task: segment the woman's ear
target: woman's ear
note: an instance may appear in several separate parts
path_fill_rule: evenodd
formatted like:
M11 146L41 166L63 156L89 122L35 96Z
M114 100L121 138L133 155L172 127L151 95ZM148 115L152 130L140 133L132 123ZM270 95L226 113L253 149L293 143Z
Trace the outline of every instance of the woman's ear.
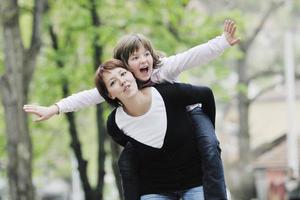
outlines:
M113 97L111 94L107 94L109 95L107 96L113 100L117 97Z

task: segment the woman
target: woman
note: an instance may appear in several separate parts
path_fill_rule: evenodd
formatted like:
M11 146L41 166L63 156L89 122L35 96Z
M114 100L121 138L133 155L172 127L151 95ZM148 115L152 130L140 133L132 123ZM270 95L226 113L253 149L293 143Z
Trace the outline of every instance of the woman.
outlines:
M167 83L145 88L139 90L136 81L131 72L127 71L122 62L118 60L112 59L101 65L97 71L95 80L97 88L106 101L117 108L111 113L107 122L107 128L109 133L115 141L124 146L129 142L133 145L139 162L138 172L140 183L140 189L141 199L177 199L181 198L188 200L204 199L202 183L203 174L201 170L201 160L197 154L197 150L188 115L185 108L187 106L201 101L203 97L198 88L190 85L180 84L175 83L171 84ZM156 129L152 128L155 121Z

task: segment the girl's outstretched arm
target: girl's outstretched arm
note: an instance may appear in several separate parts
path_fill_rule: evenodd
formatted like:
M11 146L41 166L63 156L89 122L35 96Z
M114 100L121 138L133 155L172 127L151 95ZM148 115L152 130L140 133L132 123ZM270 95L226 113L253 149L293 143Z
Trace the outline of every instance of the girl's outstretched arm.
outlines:
M170 82L174 82L183 71L206 64L220 56L226 49L238 43L240 39L236 37L235 33L237 28L234 21L230 20L225 20L223 34L212 39L205 43L200 44L181 53L176 54L169 57L165 57L161 59L161 67L158 68L153 72L152 81L156 83L164 82L165 81Z

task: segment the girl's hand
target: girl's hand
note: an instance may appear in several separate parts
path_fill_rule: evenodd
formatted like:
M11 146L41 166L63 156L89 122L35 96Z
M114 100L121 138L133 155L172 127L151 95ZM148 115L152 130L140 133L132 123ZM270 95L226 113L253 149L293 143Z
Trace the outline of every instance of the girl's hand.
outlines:
M232 46L240 42L240 39L235 36L236 28L237 28L234 21L230 20L225 20L224 25L224 30L223 34L224 34L228 43Z
M23 108L24 111L28 113L31 113L39 117L34 120L36 122L37 122L46 120L52 117L53 115L58 114L59 110L59 109L57 105L47 106L49 107L34 105L24 105Z

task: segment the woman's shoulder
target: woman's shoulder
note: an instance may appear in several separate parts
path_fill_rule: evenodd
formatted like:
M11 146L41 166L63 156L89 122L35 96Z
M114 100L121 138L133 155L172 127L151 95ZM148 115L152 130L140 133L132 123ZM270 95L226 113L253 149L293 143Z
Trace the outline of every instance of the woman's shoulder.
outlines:
M115 126L116 124L115 118L117 109L116 107L108 116L107 119L107 128Z

